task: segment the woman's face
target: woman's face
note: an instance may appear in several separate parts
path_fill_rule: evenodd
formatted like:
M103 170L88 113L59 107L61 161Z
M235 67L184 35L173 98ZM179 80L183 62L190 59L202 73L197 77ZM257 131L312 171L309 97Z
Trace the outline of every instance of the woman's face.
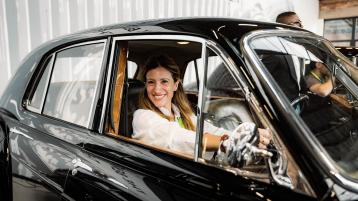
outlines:
M179 81L175 82L170 72L163 67L159 66L147 72L146 77L146 89L148 96L150 100L156 107L161 108L159 107L164 107L170 111L171 111L171 106L172 100L174 93L177 89Z

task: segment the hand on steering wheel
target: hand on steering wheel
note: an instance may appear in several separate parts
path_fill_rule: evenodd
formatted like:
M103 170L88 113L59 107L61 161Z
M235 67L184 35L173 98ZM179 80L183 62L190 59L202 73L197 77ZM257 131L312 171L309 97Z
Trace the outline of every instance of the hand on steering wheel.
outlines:
M264 129L258 129L254 123L246 122L239 125L227 138L223 140L217 154L217 160L221 163L226 163L234 167L241 167L251 162L255 153L259 153L261 155L271 155L265 150L271 139L271 134L268 130Z

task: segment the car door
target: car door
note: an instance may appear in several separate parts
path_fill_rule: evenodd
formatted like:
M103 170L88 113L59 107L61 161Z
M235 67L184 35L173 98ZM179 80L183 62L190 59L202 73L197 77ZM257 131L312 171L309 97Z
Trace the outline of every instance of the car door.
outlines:
M11 116L6 116L6 125L9 138L9 145L11 164L12 200L60 200L65 197L62 194L68 170L70 169L70 162L73 155L69 152L67 147L62 141L51 135L46 131L48 123L52 121L43 117L39 114L28 110L21 110L21 119ZM53 61L53 56L49 56L40 68L47 69L51 68ZM44 76L40 85L44 85L46 79L49 71L47 71L42 75Z
M140 69L149 54L159 47L167 54L192 56L186 60L177 56L178 63L183 66L194 58L199 58L207 54L202 52L202 48L205 44L204 40L196 37L180 36L166 36L167 40L162 40L163 36L153 36L119 37L114 39L111 51L106 90L104 96L103 111L99 125L98 133L94 132L88 135L83 147L76 152L76 160L72 161L74 165L66 182L65 193L75 200L264 200L268 198L272 200L285 198L293 200L311 199L310 196L295 192L288 188L278 185L270 185L269 183L239 176L237 172L211 164L209 160L201 156L195 160L190 156L140 142L131 138L131 105L135 96L144 91L144 85L140 83L141 74ZM184 48L178 45L178 41L186 41L195 45ZM206 72L202 66L201 76ZM204 113L198 116L204 120ZM131 74L133 66L135 73Z
M72 200L64 193L66 180L69 171L75 168L76 154L82 147L89 133L88 129L92 111L96 97L96 92L99 81L104 52L106 45L106 39L93 42L89 42L72 45L51 52L43 60L43 64L38 67L28 88L30 92L28 97L25 96L25 109L21 110L20 119L8 118L6 122L9 132L11 156L13 200Z

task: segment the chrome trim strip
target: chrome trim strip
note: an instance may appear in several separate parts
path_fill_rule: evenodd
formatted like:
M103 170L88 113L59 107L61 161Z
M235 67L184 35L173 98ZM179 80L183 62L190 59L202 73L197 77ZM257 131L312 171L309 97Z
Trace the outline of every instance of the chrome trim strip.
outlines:
M99 129L100 133L103 133L104 131L104 125L106 110L106 108L109 96L109 90L111 78L112 69L114 60L114 56L115 42L113 38L112 39L112 45L111 49L109 65L107 69L107 75L106 83L103 100L101 118L100 117Z
M94 97L91 103L91 104L88 121L87 122L87 128L93 127L92 126L92 124L94 117L95 114L94 113L96 107L95 105L95 101L98 101L99 94L98 94L100 81L101 79L100 74L101 76L101 72L96 81L96 84L94 93ZM108 43L107 39L104 40L100 40L105 44L103 44L102 55L102 60L100 68L101 68L101 71L103 71L104 63L104 58L106 58L106 54L105 56L107 44ZM98 42L98 43L102 43L102 42ZM92 43L90 44L94 44L96 43Z
M243 56L247 59L249 63L248 68L253 71L256 75L260 76L259 79L263 80L273 97L285 111L285 116L291 119L290 122L294 129L298 130L301 134L301 135L297 137L302 137L302 141L305 142L304 145L314 158L320 165L327 174L332 176L332 179L338 183L353 191L358 192L358 184L353 182L342 175L337 167L334 162L324 148L314 136L310 130L305 124L302 119L298 118L290 104L286 99L281 98L285 96L281 90L278 91L276 87L272 85L272 81L267 75L268 72L261 63L254 52L250 47L250 44L252 40L262 37L271 36L293 36L302 37L321 40L327 42L329 41L323 38L324 37L317 36L311 33L307 32L288 30L261 30L259 31L254 31L249 33L241 39L240 43Z
M198 69L199 77L200 78L202 78L199 83L198 104L197 116L198 118L199 116L199 121L197 121L197 125L195 142L194 155L194 159L197 163L202 156L202 148L203 132L204 122L204 118L200 118L201 117L202 117L204 106L204 99L205 101L204 95L206 95L206 91L204 91L206 88L206 81L207 63L207 59L208 55L206 49L206 41L202 43L202 56L201 54L203 67L202 70Z
M110 48L111 42L111 38L110 36L106 38L106 41L104 47L104 54L102 58L101 69L100 73L99 74L99 79L98 79L96 88L100 87L100 86L104 80L102 79L105 74L106 74L105 70L107 69L106 67L106 63L108 59L108 52L110 51L111 47ZM94 121L96 113L96 109L98 104L99 98L101 96L102 90L98 89L96 89L96 93L94 95L95 98L94 99L96 102L97 103L92 106L93 113L91 116L91 118L89 124L89 128L93 128L94 124ZM96 127L97 131L100 132L101 127Z
M193 42L204 43L202 42L206 40L204 39L196 36L184 35L135 35L131 36L117 36L113 37L114 42L118 41L119 40L184 40Z

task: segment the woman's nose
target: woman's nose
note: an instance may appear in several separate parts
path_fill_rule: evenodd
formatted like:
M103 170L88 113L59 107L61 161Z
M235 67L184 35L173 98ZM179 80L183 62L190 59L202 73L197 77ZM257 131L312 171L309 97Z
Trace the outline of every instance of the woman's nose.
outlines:
M160 83L156 82L154 86L154 91L160 91L162 88Z

